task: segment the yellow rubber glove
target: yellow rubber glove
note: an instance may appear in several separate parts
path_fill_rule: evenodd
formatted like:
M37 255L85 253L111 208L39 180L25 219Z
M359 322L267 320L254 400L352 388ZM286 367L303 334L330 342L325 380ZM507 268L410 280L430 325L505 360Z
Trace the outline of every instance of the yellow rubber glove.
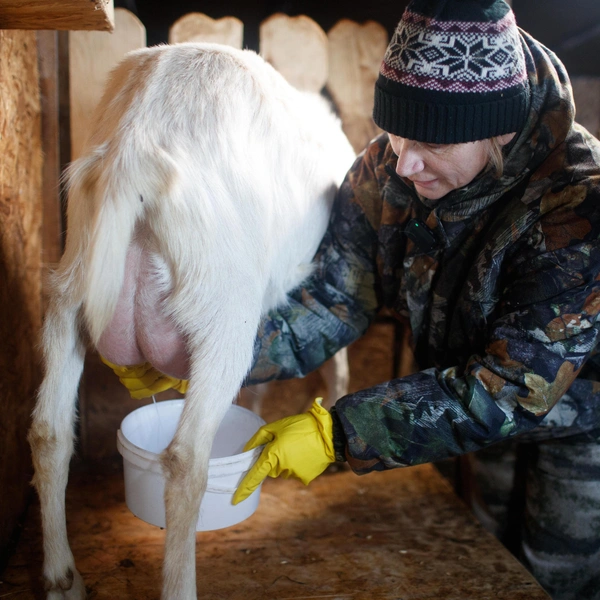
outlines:
M128 389L132 398L137 399L141 399L146 398L163 391L173 388L185 395L188 385L188 381L174 378L163 374L158 371L148 363L132 366L121 366L115 365L106 360L104 357L100 356L102 362L111 368L119 378L120 382Z
M285 418L261 427L245 446L244 451L266 444L260 456L241 482L232 499L232 503L236 504L249 497L267 476L288 478L294 477L300 480L306 485L324 471L335 459L333 443L333 426L331 414L321 406L322 398L317 398L308 412L298 415Z

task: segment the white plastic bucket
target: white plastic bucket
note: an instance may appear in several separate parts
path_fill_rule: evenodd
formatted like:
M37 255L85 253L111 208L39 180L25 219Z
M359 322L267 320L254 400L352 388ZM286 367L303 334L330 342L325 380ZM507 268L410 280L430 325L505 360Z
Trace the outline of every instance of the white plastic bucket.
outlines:
M124 418L117 434L117 448L123 457L126 504L133 514L151 524L165 528L164 490L165 481L158 455L168 446L174 436L185 400L169 400L147 405L133 411ZM207 531L224 528L239 523L253 514L258 506L260 494L260 486L245 500L234 506L231 501L238 484L260 454L262 447L243 453L243 446L264 422L258 415L240 406L232 405L220 425L213 444L209 466L207 490L202 500L196 531Z

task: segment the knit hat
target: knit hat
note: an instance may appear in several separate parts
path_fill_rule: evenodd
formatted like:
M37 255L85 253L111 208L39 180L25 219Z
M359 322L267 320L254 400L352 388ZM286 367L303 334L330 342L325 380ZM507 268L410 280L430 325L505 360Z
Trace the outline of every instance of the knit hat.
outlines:
M429 143L450 144L479 140L519 131L524 124L528 108L529 90L524 53L513 12L504 0L413 0L407 7L387 49L376 84L373 117L376 124L385 131L405 138Z

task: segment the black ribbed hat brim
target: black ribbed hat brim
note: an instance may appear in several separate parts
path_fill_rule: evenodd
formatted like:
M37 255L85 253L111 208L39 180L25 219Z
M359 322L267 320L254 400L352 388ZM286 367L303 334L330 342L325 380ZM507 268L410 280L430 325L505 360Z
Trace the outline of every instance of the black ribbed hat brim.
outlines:
M373 118L378 127L389 133L408 139L427 143L448 144L471 142L520 131L526 120L529 103L529 95L527 87L523 85L508 89L501 93L455 93L441 92L411 87L388 79L380 75L375 87Z

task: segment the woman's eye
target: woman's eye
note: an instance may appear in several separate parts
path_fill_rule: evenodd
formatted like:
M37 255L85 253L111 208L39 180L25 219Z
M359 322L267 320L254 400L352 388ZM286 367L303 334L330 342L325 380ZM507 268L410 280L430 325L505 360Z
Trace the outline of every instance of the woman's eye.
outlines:
M425 143L426 148L434 152L440 152L444 149L444 145L440 144L427 143L426 145Z

